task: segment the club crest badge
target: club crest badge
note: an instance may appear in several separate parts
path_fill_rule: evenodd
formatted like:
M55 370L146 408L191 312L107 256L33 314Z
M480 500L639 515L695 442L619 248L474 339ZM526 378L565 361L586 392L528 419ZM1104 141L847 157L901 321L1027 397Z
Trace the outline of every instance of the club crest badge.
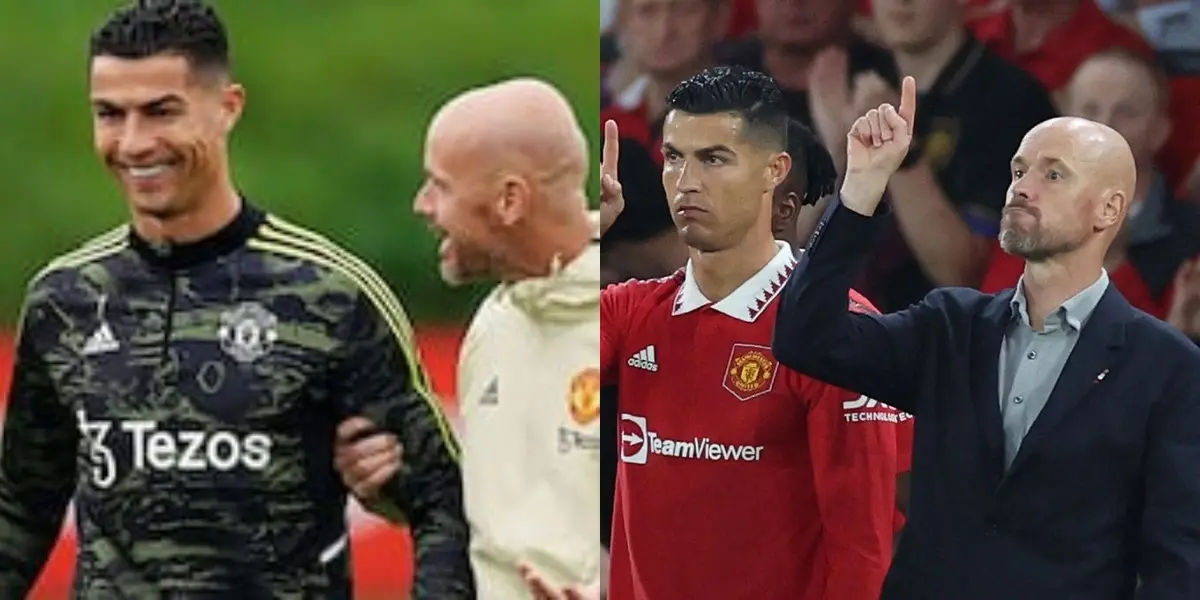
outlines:
M723 387L741 401L746 401L771 391L778 370L777 364L770 354L770 347L748 344L734 344L725 372Z
M253 363L270 352L278 336L277 330L278 318L259 303L242 303L232 310L222 312L218 334L221 349L239 363Z
M568 399L568 406L571 417L580 425L587 425L593 422L599 417L600 405L600 382L599 369L589 368L582 371L573 377L569 386Z

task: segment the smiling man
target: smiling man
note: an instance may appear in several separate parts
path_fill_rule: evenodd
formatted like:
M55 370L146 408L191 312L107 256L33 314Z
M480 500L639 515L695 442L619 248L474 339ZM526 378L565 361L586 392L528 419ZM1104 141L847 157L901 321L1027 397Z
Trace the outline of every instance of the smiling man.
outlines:
M15 371L0 451L0 597L25 597L58 537L66 506L74 498L79 541L74 598L316 598L347 600L352 596L345 515L347 495L334 470L332 444L337 423L353 415L366 415L407 447L408 470L388 486L381 500L407 513L418 557L413 599L474 599L455 442L410 344L411 330L398 301L371 268L323 238L260 211L238 197L229 169L227 142L244 106L245 92L231 77L226 32L214 10L197 0L143 0L116 11L91 37L90 88L96 151L124 191L132 222L52 262L32 280L20 322Z

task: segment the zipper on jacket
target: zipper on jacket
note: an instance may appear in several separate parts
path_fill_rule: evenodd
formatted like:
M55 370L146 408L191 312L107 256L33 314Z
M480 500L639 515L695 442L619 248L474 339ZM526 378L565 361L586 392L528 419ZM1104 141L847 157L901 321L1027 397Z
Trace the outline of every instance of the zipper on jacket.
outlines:
M165 366L169 364L170 357L169 355L173 333L173 322L175 310L177 293L177 277L176 273L172 271L167 271L168 283L168 297L166 307L165 323L163 333L160 357L160 364Z

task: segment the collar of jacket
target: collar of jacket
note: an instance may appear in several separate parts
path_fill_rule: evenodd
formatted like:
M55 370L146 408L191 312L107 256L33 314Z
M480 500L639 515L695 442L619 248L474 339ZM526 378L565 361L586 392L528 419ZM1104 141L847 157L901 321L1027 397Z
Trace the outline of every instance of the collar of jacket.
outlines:
M184 269L207 262L228 254L242 247L265 220L265 213L243 200L242 208L234 219L217 232L201 240L184 244L163 244L150 242L140 236L130 227L130 245L144 260L155 266L170 269Z
M536 320L552 322L573 322L596 317L601 293L601 282L599 276L600 257L599 244L593 242L582 254L566 266L556 259L550 275L501 285L497 290L498 295L505 297L516 307Z
M591 229L591 243L582 254L566 265L559 256L554 258L549 275L500 285L493 291L492 299L506 300L536 320L547 322L571 323L593 318L597 315L602 287L600 277L600 216L598 211L589 211L588 218Z

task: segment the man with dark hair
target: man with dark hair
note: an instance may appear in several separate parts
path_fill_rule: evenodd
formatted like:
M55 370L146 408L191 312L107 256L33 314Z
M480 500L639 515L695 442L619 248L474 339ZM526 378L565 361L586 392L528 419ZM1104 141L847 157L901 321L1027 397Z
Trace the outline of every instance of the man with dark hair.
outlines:
M783 184L775 188L772 227L775 239L787 242L794 250L798 250L811 233L819 219L817 203L833 192L837 179L837 173L833 159L812 130L796 119L789 119L787 126L788 152L794 164Z
M245 90L231 79L226 31L214 10L198 0L145 0L118 10L91 38L90 89L96 151L125 192L132 221L53 261L32 279L20 321L14 377L0 451L0 596L25 597L56 540L67 504L74 498L79 542L74 596L82 598L351 598L345 515L347 494L333 466L333 439L339 421L361 414L403 441L407 466L402 474L389 473L376 509L403 512L412 527L417 559L413 599L474 599L458 463L458 448L412 347L412 330L395 295L364 262L320 236L262 212L241 198L231 179L226 143L245 106Z
M895 425L900 415L893 409L779 367L770 350L776 295L795 263L791 247L772 236L773 193L789 174L787 118L779 89L769 76L739 68L719 67L682 82L669 96L663 139L663 183L676 227L691 252L687 266L669 278L608 286L601 297L601 382L618 386L620 452L612 538L611 596L624 599L715 598L876 599L891 555L896 457ZM602 174L601 231L609 228L624 204L617 172L617 125L608 122ZM865 300L851 292L848 307L869 310Z

